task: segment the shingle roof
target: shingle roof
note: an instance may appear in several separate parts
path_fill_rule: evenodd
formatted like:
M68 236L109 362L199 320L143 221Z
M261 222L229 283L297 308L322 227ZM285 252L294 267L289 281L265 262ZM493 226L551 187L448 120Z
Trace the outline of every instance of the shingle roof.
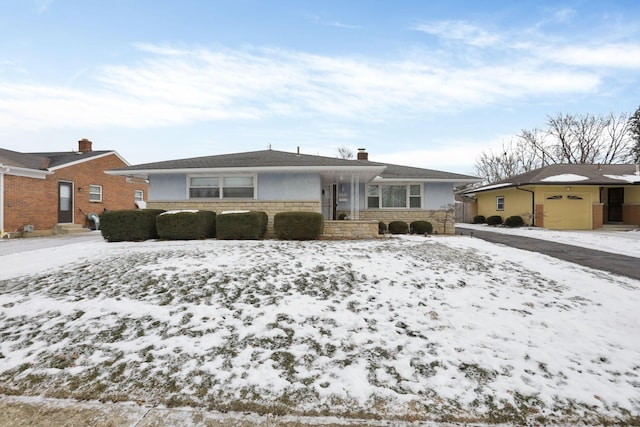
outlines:
M636 165L632 164L553 164L518 175L507 178L467 192L476 192L485 191L497 188L504 188L512 186L533 185L556 185L560 184L585 185L605 185L640 184L640 176L635 175L636 171Z
M139 171L151 172L155 170L162 171L174 169L213 169L236 168L256 168L271 167L275 168L296 167L348 167L352 168L365 167L386 167L379 177L391 179L396 178L459 180L457 179L474 180L478 178L465 175L451 173L363 160L352 160L330 157L292 153L274 150L258 151L218 155L166 161L142 164L113 170L134 172Z
M86 160L95 157L110 153L113 151L93 151L81 153L79 152L57 152L35 153L22 153L0 148L0 164L28 169L39 170L46 170L54 168L78 161Z
M49 168L55 168L66 164L89 159L114 152L110 150L104 150L102 151L76 152L72 151L68 152L56 152L34 153L29 153L27 154L44 157L49 158Z
M260 151L226 154L192 158L165 161L136 165L116 170L128 170L132 171L141 170L195 169L240 168L303 166L315 167L336 166L352 166L360 164L362 166L381 166L382 164L373 162L342 159L338 158L292 153L274 150L264 150Z
M42 170L46 170L49 163L48 157L34 154L22 153L0 148L0 164L27 169Z

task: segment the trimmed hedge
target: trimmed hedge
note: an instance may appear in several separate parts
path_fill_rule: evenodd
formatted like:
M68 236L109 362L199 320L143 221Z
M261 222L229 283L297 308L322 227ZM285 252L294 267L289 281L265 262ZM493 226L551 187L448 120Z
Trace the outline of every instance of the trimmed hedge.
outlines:
M323 214L312 212L282 212L276 214L274 218L274 230L277 238L284 240L315 240L322 234L324 226L324 219Z
M524 221L522 217L520 216L511 216L507 218L506 218L504 224L505 222L505 225L512 228L516 227L520 227L524 225Z
M216 213L211 211L176 211L174 212L166 212L159 215L156 219L157 230L159 238L169 240L194 240L211 238L215 237L216 231Z
M158 209L137 209L133 210L121 210L107 211L100 215L101 233L104 239L109 242L132 241L141 241L158 238L156 223L156 217L165 211Z
M486 219L486 223L491 226L499 225L503 223L502 217L498 215L493 215L495 216L490 216L487 218Z
M246 212L237 212L221 213L216 216L216 234L218 239L231 240L255 240L263 238L266 233L268 217L265 212L257 211L248 211Z
M390 233L393 234L407 234L409 231L409 227L407 223L403 221L393 221L389 223L388 228Z
M426 221L413 221L415 222L411 222L410 227L411 232L415 234L432 234L433 230L433 226L430 222Z
M481 215L475 215L473 219L473 224L482 224L486 223L486 219L485 216Z
M379 220L378 227L378 234L382 235L386 233L388 229L387 225L384 222L380 221Z

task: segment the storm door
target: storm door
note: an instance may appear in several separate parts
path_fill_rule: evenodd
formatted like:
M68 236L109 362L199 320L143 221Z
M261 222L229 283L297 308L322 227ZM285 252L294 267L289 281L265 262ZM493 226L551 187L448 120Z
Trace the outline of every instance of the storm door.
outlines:
M623 220L624 188L608 188L608 222L622 222Z
M73 183L67 182L59 182L58 212L58 223L73 223Z

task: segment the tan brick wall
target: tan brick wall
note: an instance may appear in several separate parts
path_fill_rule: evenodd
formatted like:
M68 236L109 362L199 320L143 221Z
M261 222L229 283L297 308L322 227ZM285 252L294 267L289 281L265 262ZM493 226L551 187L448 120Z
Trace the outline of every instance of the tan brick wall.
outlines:
M294 211L303 212L321 212L321 207L320 202L300 201L261 201L253 200L231 201L226 200L214 201L184 200L186 201L155 201L147 203L147 208L170 210L185 210L192 209L213 211L218 214L224 211L243 210L262 211L268 214L267 237L273 236L273 222L275 214L282 212L290 212Z
M455 232L455 221L453 212L448 213L443 210L422 210L412 209L410 210L369 210L361 211L359 215L359 220L370 220L381 221L388 225L391 221L403 221L409 224L414 221L428 221L433 225L434 233L443 234L452 234ZM446 233L445 232L445 217L446 219Z
M624 224L631 225L640 225L640 203L624 203L623 206L623 214Z
M363 239L378 238L378 221L357 221L345 220L343 221L324 221L324 227L323 238L350 239Z
M5 203L4 210L6 231L21 230L24 225L33 225L35 231L53 230L58 222L58 181L74 182L74 223L86 226L86 215L92 212L100 214L106 209L110 210L131 209L135 208L134 197L134 190L143 190L146 199L148 191L148 185L143 181L129 182L123 177L107 175L104 171L111 169L128 166L114 154L57 170L45 180L5 175ZM102 202L89 202L89 184L102 186L103 198Z

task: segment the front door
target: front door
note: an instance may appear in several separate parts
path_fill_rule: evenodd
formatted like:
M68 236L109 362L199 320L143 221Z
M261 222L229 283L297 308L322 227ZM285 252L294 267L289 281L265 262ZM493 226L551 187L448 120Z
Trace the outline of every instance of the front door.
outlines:
M608 188L608 222L622 222L623 220L624 188Z
M336 184L332 185L326 185L322 186L322 210L325 220L336 220Z
M58 223L73 223L73 183L67 182L59 182L58 212Z

